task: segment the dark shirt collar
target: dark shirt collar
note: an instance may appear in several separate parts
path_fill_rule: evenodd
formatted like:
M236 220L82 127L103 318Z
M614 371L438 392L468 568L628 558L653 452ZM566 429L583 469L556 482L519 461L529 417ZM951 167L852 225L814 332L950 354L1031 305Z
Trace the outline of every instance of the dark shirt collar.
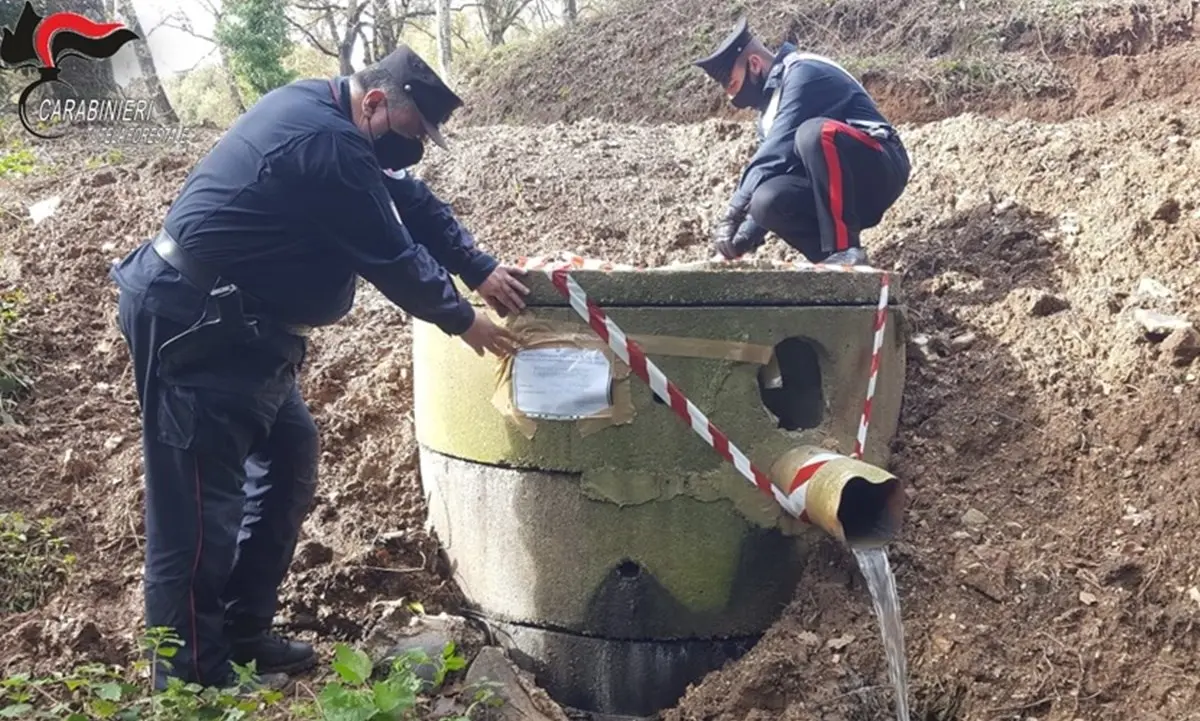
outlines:
M350 80L348 76L340 76L330 79L330 87L336 103L347 119L353 119L350 107L351 100L350 95Z
M784 59L798 48L795 44L789 42L783 44L775 55L771 68L769 69L767 78L764 89L765 94L769 97L778 86L780 84L784 67Z
M797 49L796 45L789 43L784 43L775 55L771 66L767 73L767 78L764 84L761 105L756 109L763 114L769 106L771 100L782 81L784 66L784 59Z

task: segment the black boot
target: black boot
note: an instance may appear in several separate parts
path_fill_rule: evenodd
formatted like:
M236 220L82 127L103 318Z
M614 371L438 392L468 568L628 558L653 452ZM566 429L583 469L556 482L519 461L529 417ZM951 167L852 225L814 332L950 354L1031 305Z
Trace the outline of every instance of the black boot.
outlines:
M256 672L260 674L282 673L291 674L311 668L317 663L317 657L311 644L290 640L270 632L263 632L254 636L233 639L232 661L240 665L245 665L252 661L256 661Z
M868 260L866 251L860 247L851 247L844 251L834 253L824 259L820 264L835 265L868 265Z
M283 690L287 685L290 679L285 673L257 673L248 679L243 680L234 670L219 686L224 690L239 696L247 695L260 690Z

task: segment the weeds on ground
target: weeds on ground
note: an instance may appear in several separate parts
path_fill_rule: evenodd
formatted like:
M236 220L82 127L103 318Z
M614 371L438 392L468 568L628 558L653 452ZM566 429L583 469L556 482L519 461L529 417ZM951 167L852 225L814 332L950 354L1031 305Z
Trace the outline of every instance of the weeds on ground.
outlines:
M65 581L75 558L69 551L65 540L55 535L54 522L49 519L29 520L19 513L0 513L0 613L23 612L40 606L46 597Z
M25 391L31 387L31 381L25 373L21 359L11 350L10 337L19 319L19 308L25 301L24 295L18 290L0 291L0 426L14 421L8 413L16 399Z
M80 666L70 673L37 678L19 674L0 681L0 719L87 721L94 719L113 719L117 721L239 721L252 719L308 721L415 721L433 718L421 693L425 686L416 669L432 664L434 671L434 688L440 686L446 675L467 665L450 643L435 660L417 649L396 658L386 670L376 669L366 654L345 644L337 644L331 668L336 678L318 691L305 688L307 697L287 697L282 691L252 686L254 666L236 666L240 689L203 688L171 677L163 690L154 690L156 669L167 668L183 644L166 629L150 629L140 641L142 659L128 669L98 664ZM462 715L440 717L439 721L469 721L476 707L499 705L500 700L488 683L471 689L471 701Z
M36 158L29 146L20 139L16 138L8 142L0 156L0 177L15 175L27 175L35 169Z
M89 170L94 170L107 165L117 165L121 163L125 160L125 154L119 149L114 148L100 155L89 157L85 163L85 167Z

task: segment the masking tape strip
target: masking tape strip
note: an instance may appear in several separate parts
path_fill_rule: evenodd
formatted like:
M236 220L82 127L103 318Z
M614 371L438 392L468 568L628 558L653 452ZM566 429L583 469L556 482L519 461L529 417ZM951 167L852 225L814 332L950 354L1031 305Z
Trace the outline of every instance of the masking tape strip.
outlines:
M765 365L770 363L774 350L768 346L741 342L665 336L646 336L632 335L628 337L638 344L646 354L724 360Z
M517 336L519 348L570 347L601 350L610 363L612 405L589 418L575 421L579 434L585 437L611 426L629 424L635 416L629 377L631 370L605 343L593 334L578 333L576 324L558 323L534 317L528 312L508 319L506 326ZM742 342L667 336L630 336L650 355L712 359L766 365L772 361L773 349L768 346ZM513 359L509 357L501 360L497 370L497 381L491 404L529 440L536 434L537 422L521 413L513 403L512 369Z

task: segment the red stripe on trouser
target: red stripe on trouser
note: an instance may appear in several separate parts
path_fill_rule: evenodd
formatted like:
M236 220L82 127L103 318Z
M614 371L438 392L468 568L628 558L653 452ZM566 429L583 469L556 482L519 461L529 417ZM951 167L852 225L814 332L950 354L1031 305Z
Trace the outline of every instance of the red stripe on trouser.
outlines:
M195 677L197 683L202 683L199 655L198 628L198 623L195 599L195 585L202 554L203 540L203 525L204 519L202 507L202 493L201 478L198 458L195 458L194 468L195 490L197 509L197 545L189 587L189 598L192 651Z
M875 150L880 150L882 145L868 134L839 121L827 121L821 128L821 139L829 180L829 199L830 209L835 229L835 247L837 251L847 250L849 246L849 234L844 221L843 212L843 182L840 158L835 141L837 133L844 133Z

